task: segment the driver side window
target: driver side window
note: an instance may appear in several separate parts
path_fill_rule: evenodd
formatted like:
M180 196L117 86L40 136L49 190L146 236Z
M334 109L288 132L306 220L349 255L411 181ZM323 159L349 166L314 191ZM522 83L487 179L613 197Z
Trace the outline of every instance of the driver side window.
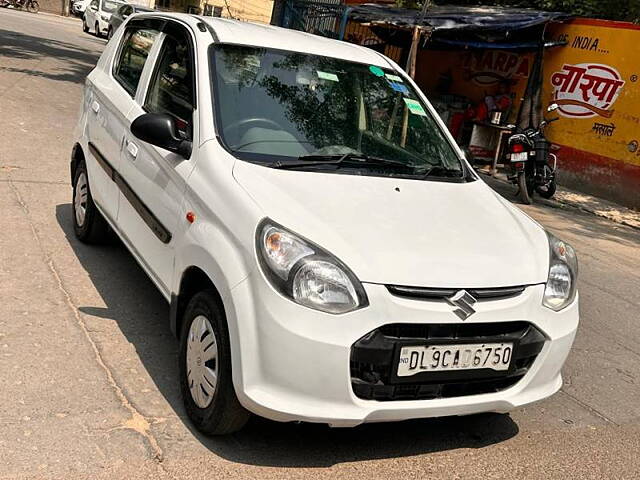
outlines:
M166 36L149 87L145 104L145 109L152 113L165 113L170 115L175 119L178 130L185 138L191 138L192 132L193 113L195 106L193 57L190 43L186 33L182 34L170 34Z

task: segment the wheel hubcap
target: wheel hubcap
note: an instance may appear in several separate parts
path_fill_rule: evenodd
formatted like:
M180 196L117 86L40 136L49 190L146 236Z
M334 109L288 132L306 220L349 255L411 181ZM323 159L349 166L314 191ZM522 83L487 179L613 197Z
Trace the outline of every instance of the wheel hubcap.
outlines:
M217 384L218 364L217 359L218 351L216 337L210 322L205 316L199 315L193 320L188 334L187 343L186 365L187 369L187 379L192 399L199 408L207 408L212 401Z
M86 175L83 171L78 177L76 185L74 201L74 205L75 215L77 225L81 227L84 225L86 214L87 200L88 196L87 179Z

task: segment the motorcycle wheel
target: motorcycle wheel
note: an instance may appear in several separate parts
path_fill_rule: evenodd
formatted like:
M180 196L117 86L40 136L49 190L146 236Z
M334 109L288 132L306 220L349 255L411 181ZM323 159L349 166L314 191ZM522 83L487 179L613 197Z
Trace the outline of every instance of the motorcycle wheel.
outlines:
M35 0L31 0L31 1L27 3L27 10L31 13L38 13L39 9L39 3Z
M551 170L549 166L545 166L545 177L551 176L551 180L547 183L536 187L536 192L542 197L546 199L552 198L556 191L556 184L555 179Z
M526 172L522 172L518 174L518 178L519 194L521 201L525 204L530 205L532 202L532 196L528 186L527 177L525 173Z
M542 197L546 199L551 199L554 195L556 191L556 185L555 181L551 181L550 183L544 186L541 186L536 188L536 192Z

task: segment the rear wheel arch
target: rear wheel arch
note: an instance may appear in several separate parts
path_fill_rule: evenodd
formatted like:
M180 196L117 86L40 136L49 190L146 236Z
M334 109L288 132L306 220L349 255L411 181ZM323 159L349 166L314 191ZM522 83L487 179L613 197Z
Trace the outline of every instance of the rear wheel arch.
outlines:
M73 147L71 155L70 168L70 172L71 182L73 183L75 176L76 170L78 165L85 162L85 156L82 148L80 144L76 143Z

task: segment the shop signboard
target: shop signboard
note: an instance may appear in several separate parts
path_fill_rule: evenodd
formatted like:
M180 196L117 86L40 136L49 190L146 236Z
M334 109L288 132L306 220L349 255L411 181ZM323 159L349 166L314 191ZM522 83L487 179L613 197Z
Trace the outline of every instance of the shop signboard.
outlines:
M546 104L557 103L561 119L550 126L547 132L550 141L559 146L560 180L633 206L640 207L640 49L636 47L640 42L640 26L626 23L587 19L578 19L566 24L550 25L549 34L555 40L565 41L567 45L546 51L544 63L543 97Z

